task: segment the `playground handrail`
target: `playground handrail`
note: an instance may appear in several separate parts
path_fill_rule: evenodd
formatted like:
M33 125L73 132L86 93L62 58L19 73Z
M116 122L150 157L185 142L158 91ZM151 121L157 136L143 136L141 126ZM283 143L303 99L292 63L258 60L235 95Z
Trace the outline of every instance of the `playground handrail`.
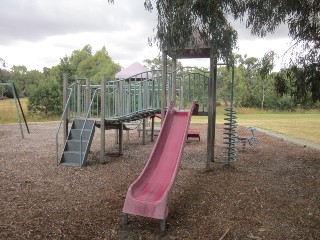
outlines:
M67 112L67 108L68 110L69 105L73 90L72 86L73 84L68 88L70 90L66 103L66 104L63 111L59 125L56 132L56 151L57 165L59 165L59 142L58 138L60 129L65 115Z
M118 118L121 116L126 116L137 113L145 109L158 109L160 106L162 96L161 92L162 78L162 74L161 70L156 70L152 70L139 73L126 78L123 78L106 82L106 94L109 96L105 104L106 108L106 118ZM184 109L186 103L197 99L203 113L205 114L207 109L206 94L205 90L208 80L207 72L202 69L191 67L183 67L175 70L174 72L178 73L176 77L177 81L177 105L178 109ZM70 113L73 118L82 116L84 119L87 110L85 106L86 101L84 91L86 86L79 81L83 79L78 78L73 87L72 96L69 103ZM172 86L173 82L172 73L168 73L166 88L168 92L168 99L173 98ZM95 96L95 104L92 103L91 112L99 115L101 105L97 93ZM91 90L98 87L101 85L90 85Z
M97 88L95 89L90 102L87 112L83 125L83 126L80 133L80 167L81 169L83 164L82 149L82 137L85 126L86 123L89 117L91 111L92 103L94 102L94 98L96 94L98 89L102 90L100 89L102 88Z
M209 72L199 68L195 67L191 67L187 66L188 67L181 67L170 73L168 73L168 81L167 85L168 93L168 99L172 99L174 97L172 92L173 84L173 74L176 74L176 88L177 100L176 105L179 109L183 109L187 108L186 103L194 101L198 101L202 110L204 114L208 111L207 108L207 103L206 92L208 87L209 79L209 75L208 77Z

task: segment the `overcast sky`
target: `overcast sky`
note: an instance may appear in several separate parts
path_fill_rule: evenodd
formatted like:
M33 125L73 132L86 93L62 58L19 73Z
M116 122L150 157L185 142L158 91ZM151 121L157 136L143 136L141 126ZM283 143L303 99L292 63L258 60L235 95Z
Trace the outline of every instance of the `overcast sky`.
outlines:
M114 4L109 4L107 0L1 0L0 17L0 55L8 64L9 69L13 65L25 65L29 70L36 69L42 71L43 67L51 67L58 64L61 58L66 55L70 56L73 50L81 49L89 43L92 47L94 52L105 46L112 59L123 67L126 67L135 61L142 63L144 59L152 59L160 54L158 48L148 46L148 37L154 36L154 30L156 26L156 14L148 12L144 9L144 0L116 0ZM281 66L283 53L289 48L290 41L288 37L286 27L282 27L274 34L264 39L253 37L243 24L236 23L235 27L239 34L239 53L260 58L269 50L273 50L280 56L277 62L277 68ZM196 65L200 67L209 67L209 60L184 60L183 65Z

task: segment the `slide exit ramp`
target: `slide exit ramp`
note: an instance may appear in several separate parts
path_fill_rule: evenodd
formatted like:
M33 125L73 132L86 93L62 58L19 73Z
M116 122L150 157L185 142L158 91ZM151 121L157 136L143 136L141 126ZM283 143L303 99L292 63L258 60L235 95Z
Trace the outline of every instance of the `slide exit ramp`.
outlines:
M165 219L168 213L167 201L169 192L175 180L180 161L184 147L192 113L194 106L193 102L191 109L187 111L179 111L173 107L173 102L171 102L164 120L163 126L152 152L147 163L139 177L136 180L128 189L123 209L124 217L124 222L127 223L128 218L128 214L137 215L156 219L160 219L160 227L163 232L165 229Z

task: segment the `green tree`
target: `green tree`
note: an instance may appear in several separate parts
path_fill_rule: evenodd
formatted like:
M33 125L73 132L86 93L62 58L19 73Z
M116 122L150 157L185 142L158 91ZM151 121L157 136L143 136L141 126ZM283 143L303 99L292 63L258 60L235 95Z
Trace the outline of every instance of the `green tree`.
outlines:
M260 77L259 84L260 95L261 109L264 109L264 105L266 96L266 92L268 87L272 86L270 83L269 85L270 75L275 65L275 55L276 55L274 51L270 51L266 53L260 61L260 66L258 69L258 73Z
M10 82L14 82L16 86L18 93L21 96L25 96L26 94L27 83L26 80L27 67L22 65L18 66L14 65L11 69L10 74L11 72L10 77L11 77Z
M231 93L232 87L231 83L232 74L231 70L224 66L220 67L219 66L217 73L217 101L219 105L221 101L222 102L224 103L224 106L228 106L230 102L231 98Z
M32 71L27 71L24 77L24 81L26 85L25 90L25 92L26 96L30 96L29 95L32 90L32 88L39 84L40 81L44 80L44 74L42 73L37 70L30 70Z
M67 75L69 80L73 80L76 75L77 77L77 72L80 64L83 61L87 58L92 56L92 48L89 44L85 46L80 50L74 50L71 55L72 56L67 56L67 55L60 59L60 63L57 67L55 74L58 78L61 83L62 83L63 75L65 72Z
M305 61L308 63L319 62L320 58L320 53L319 49L320 43L320 2L316 0L300 1L282 0L277 1L251 0L246 0L246 7L248 17L246 21L247 27L251 28L253 34L257 35L264 36L269 32L272 32L280 24L284 23L288 24L289 34L295 43L294 46L302 47L302 49L298 50L301 54L298 57L298 61Z
M72 52L71 56L66 56L60 60L60 64L49 72L47 71L52 77L53 75L62 81L62 74L67 73L69 79L74 79L75 76L84 77L91 79L93 83L99 83L102 75L106 75L107 79L114 79L117 72L121 69L120 65L114 62L108 54L106 47L104 47L93 55L92 54L92 49L90 45L86 45L82 50L76 50Z
M41 81L37 87L32 88L30 95L28 99L28 110L30 114L37 115L57 115L61 114L62 110L62 99L60 87L56 81L52 79L46 79Z
M121 69L120 65L114 62L108 54L105 45L101 50L97 51L93 56L89 56L79 64L79 66L77 72L76 72L78 76L83 76L87 77L91 79L93 83L100 83L102 74L103 75L105 75L107 79L115 79L115 74L121 70Z
M259 101L257 97L255 92L255 88L257 87L258 78L257 73L259 66L259 62L258 58L252 57L247 57L247 55L244 55L244 58L240 57L238 60L237 68L240 73L238 76L239 78L237 83L242 84L242 87L236 89L241 89L241 91L237 91L237 95L241 95L240 100L241 98L241 105L245 107L257 107Z
M39 83L43 78L43 73L39 72L38 70L34 70L28 71L26 67L22 65L23 66L15 66L15 65L11 68L10 75L10 82L14 82L17 88L18 94L21 96L28 96L31 89L34 85Z
M314 63L307 66L301 67L294 65L287 69L280 71L275 78L275 88L281 97L288 95L291 96L296 105L299 105L303 108L310 108L315 107L315 105L320 98L320 91L315 91L318 89L320 90L320 72L318 68L318 64Z
M4 59L0 57L0 66L5 67L6 67L6 63Z
M285 0L272 1L260 0L245 0L241 1L229 0L209 0L205 1L197 0L145 0L144 5L147 10L151 11L155 7L157 11L158 18L157 29L155 38L161 49L167 49L173 53L178 49L184 49L198 43L206 43L211 47L214 57L224 60L228 63L233 61L232 56L232 49L236 46L237 38L237 32L232 27L227 17L231 17L245 21L247 28L251 29L252 34L263 37L272 32L281 24L287 24L289 30L289 34L298 48L298 53L293 56L296 60L298 67L305 66L305 69L312 71L307 75L313 75L314 69L307 67L316 63L319 72L320 64L320 0L299 1ZM310 81L315 81L312 85L312 90L313 96L317 96L316 92L320 91L318 83L320 79L310 78ZM114 0L107 0L113 4ZM295 84L301 84L298 80ZM302 86L296 85L297 89ZM320 100L312 98L317 101Z
M6 83L10 81L10 72L5 69L1 69L0 67L0 83ZM6 95L6 87L2 86L0 86L0 99L4 98L5 96L8 97L10 96Z
M162 62L162 57L155 57L157 58L150 59L146 59L143 61L146 68L149 69L161 70L162 68L163 60ZM168 72L172 72L172 59L170 58L168 58L167 62L167 66ZM183 67L182 63L178 60L176 65L177 69L179 69L183 68Z

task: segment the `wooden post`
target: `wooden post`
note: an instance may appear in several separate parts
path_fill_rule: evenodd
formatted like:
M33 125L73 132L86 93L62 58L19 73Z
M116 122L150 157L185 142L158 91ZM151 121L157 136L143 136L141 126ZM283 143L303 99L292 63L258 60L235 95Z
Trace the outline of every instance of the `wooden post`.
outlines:
M123 123L119 123L119 155L122 155L123 153Z
M119 133L118 129L115 129L115 143L118 144L119 144Z
M207 155L206 170L209 171L211 167L211 162L214 162L215 133L216 115L216 87L217 65L217 60L213 53L213 52L211 48L210 61L210 73L208 95L208 122L207 143Z
M154 124L155 116L154 116L152 117L151 118L151 142L155 141L154 140Z
M91 101L91 92L90 83L90 79L86 79L86 104L85 108L86 114L89 110L90 103ZM91 117L90 114L89 112L89 117Z
M100 142L101 140L100 155L100 163L104 164L105 162L105 102L106 94L105 96L106 90L106 80L105 76L102 76L101 81L101 137Z
M118 94L119 92L118 99L118 112L119 110L118 115L120 116L124 115L124 97L123 93L124 95L123 88L123 81L119 81L118 84Z
M116 88L117 88L115 100L115 112L117 116L123 115L120 113L122 113L121 106L121 99L122 101L121 94L121 86L120 81L116 81ZM116 129L115 132L115 140L116 144L119 144L119 129Z
M150 106L149 101L149 95L148 82L149 81L145 80L143 82L143 94L144 92L143 97L143 109L147 109Z
M166 94L167 76L167 54L164 50L162 53L163 68L162 71L162 93L161 110L161 127L162 125L164 120L166 107L166 100L167 94Z
M142 135L143 145L147 144L146 143L146 118L143 118L143 130Z
M177 60L178 59L174 58L172 60L172 94L173 106L176 106L176 78Z
M65 72L63 75L63 108L65 107L67 103L68 93L68 82L67 75ZM64 143L66 142L68 134L68 109L67 109L63 118L63 129Z

